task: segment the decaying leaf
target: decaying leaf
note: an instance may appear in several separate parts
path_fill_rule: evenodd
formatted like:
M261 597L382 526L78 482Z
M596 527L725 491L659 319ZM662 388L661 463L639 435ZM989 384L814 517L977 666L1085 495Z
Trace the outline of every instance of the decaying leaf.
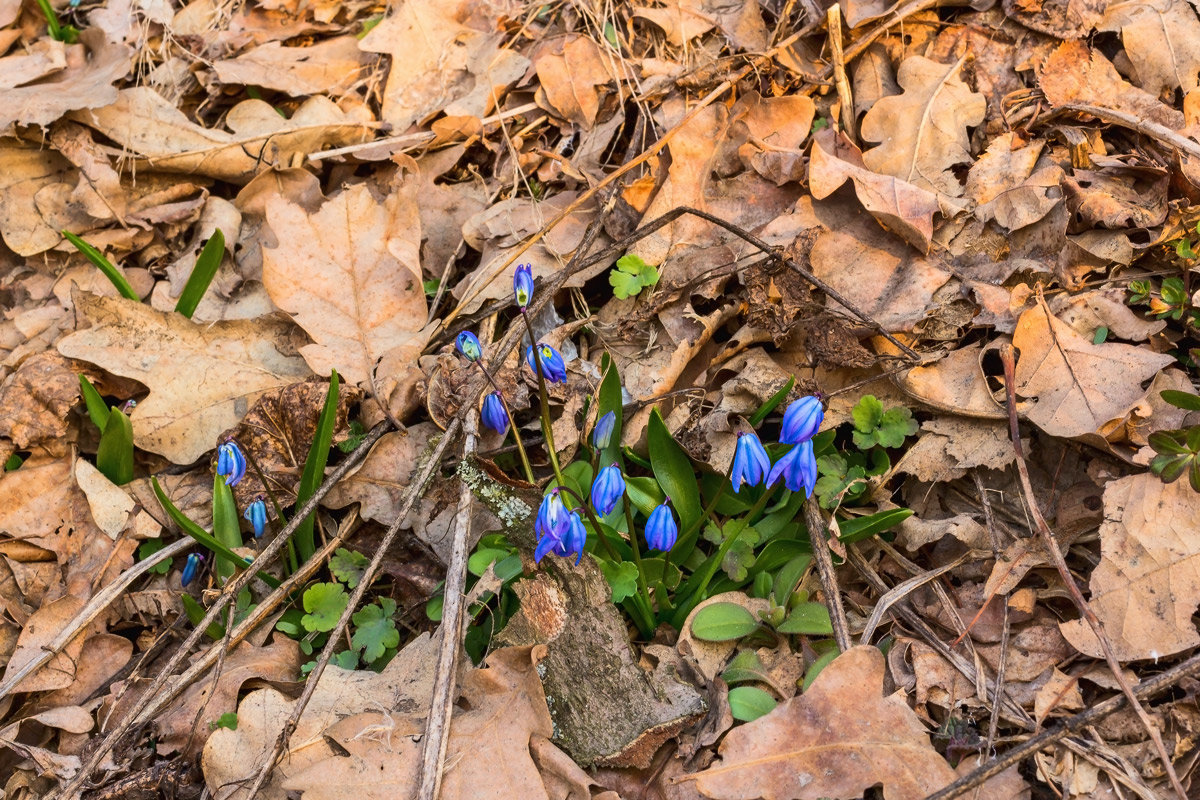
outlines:
M396 173L391 194L379 199L366 184L357 184L326 200L314 215L280 196L267 202L267 218L279 244L263 251L263 282L274 303L290 313L316 342L299 351L316 373L326 375L335 368L352 383L368 381L376 361L386 352L409 342L425 324L426 304L419 258L420 230L416 193L419 183L412 161Z
M1181 88L1185 94L1200 87L1200 20L1194 7L1185 0L1125 0L1108 6L1097 28L1106 31L1120 30L1125 51L1135 68L1135 83L1150 94L1160 96L1166 91Z
M881 783L886 800L918 800L954 781L958 775L930 743L929 734L902 698L883 695L884 658L876 647L860 646L847 651L826 667L805 693L784 702L767 715L731 731L721 744L718 762L695 776L700 792L715 800L762 798L768 800L860 797L866 788ZM1002 796L985 784L980 796L999 800Z
M1200 636L1191 618L1200 604L1200 546L1191 524L1200 516L1200 495L1191 490L1185 479L1167 485L1148 472L1111 481L1104 490L1104 521L1100 529L1102 553L1100 563L1091 574L1089 603L1101 622L1119 660L1159 659L1200 645ZM1103 658L1102 649L1086 620L1074 620L1060 624L1063 634L1073 647L1094 658Z
M150 394L131 414L135 445L179 464L190 464L212 449L219 433L234 426L260 393L308 376L311 372L294 350L292 324L269 318L247 321L224 321L201 326L174 312L160 312L133 301L82 294L76 297L76 307L93 325L61 339L58 350L66 356L94 363L112 373L140 381L150 389Z
M571 36L554 43L551 48L540 54L535 63L546 105L567 121L589 129L595 123L601 98L597 88L612 81L611 69L598 45L586 36Z
M28 359L0 385L0 435L10 438L19 448L63 436L66 432L69 422L68 413L79 399L79 368L84 365L74 364L54 351L40 353Z
M1183 114L1159 101L1157 97L1132 85L1123 79L1110 61L1097 51L1089 49L1085 43L1078 41L1064 42L1047 58L1038 73L1039 84L1048 101L1055 106L1080 104L1115 110L1174 129L1182 128L1184 122Z
M223 83L255 85L288 93L293 96L328 93L336 96L347 91L364 76L366 58L358 46L358 39L353 36L340 36L303 47L285 47L279 42L266 43L232 59L215 61L213 67Z
M99 30L89 30L82 33L79 44L68 46L65 55L65 69L54 75L54 80L23 85L11 84L0 90L0 130L9 132L14 124L47 126L70 111L105 106L115 101L118 94L113 84L129 73L133 52L127 45L109 43Z
M903 94L881 98L863 119L861 132L864 140L881 143L863 154L864 164L873 171L893 176L927 190L957 197L963 193L962 185L950 170L955 165L971 162L972 158L967 137L967 129L983 122L986 106L984 96L971 91L958 75L963 62L941 64L920 56L912 56L901 63L897 75Z

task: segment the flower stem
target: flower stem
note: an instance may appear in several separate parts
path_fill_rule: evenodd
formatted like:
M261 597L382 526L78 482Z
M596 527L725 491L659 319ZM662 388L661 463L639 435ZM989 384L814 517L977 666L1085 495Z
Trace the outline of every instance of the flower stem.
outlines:
M514 417L512 414L506 398L493 377L485 367L480 359L475 362L490 384L500 399L514 436L515 441L527 480L531 484L536 483L529 460Z
M540 414L542 429L550 461L556 478L561 486L565 481L558 461L549 414L549 400L544 371L540 355L537 351L537 344L528 315L523 309L521 314L530 337L530 341L534 356L533 360L537 374L541 407Z
M277 514L277 518L282 525L287 526L287 519L277 498L266 478L249 448L243 450L245 456L261 483ZM293 540L289 539L287 543L289 568L290 572L294 573L298 568L297 556Z
M638 584L639 592L643 602L648 609L652 609L644 567L641 557L637 534L633 524L633 516L631 502L626 494L623 499L631 549L634 561L638 570Z

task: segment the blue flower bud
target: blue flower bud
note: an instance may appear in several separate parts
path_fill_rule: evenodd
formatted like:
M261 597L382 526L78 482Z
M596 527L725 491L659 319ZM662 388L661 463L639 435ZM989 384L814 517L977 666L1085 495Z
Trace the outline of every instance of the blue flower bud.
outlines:
M192 553L188 555L183 571L181 582L182 586L186 587L196 577L205 557L197 553Z
M523 311L527 308L531 301L534 291L534 285L531 264L527 263L517 265L513 281L514 290L517 306Z
M734 492L738 493L743 483L754 486L763 482L771 468L770 459L757 435L751 431L750 433L739 433L730 478Z
M612 410L604 414L596 423L592 435L592 443L596 450L603 450L609 446L615 427L615 414Z
M235 442L231 440L219 445L217 449L218 455L217 474L225 477L226 485L233 486L240 482L246 473L246 459Z
M553 347L543 343L538 343L537 348L543 372L546 380L552 383L558 383L566 380L566 369L562 355ZM536 375L538 371L534 359L534 347L530 346L526 351L526 362Z
M508 431L509 420L499 393L493 391L485 397L481 414L481 418L485 425L503 435Z
M457 350L470 361L474 362L482 356L482 346L477 336L471 331L464 330L458 334L455 342Z
M261 538L265 530L267 519L267 515L265 503L263 497L259 496L245 509L243 517L251 523L254 533L255 540Z
M673 514L667 503L663 502L652 511L645 528L645 537L649 548L662 551L669 551L674 545L678 537L678 527Z
M625 492L626 484L619 467L615 463L601 470L593 483L591 493L591 500L593 507L600 516L604 516L612 512Z
M784 414L781 428L780 443L797 444L811 439L818 431L823 420L823 408L819 397L814 395L805 397L791 403Z
M568 512L559 495L557 487L545 496L539 509L535 522L535 531L540 540L546 538L561 540L566 533L569 525Z
M805 440L791 449L777 461L771 470L767 480L767 486L773 485L782 477L787 488L795 493L804 488L806 498L810 496L815 486L817 475L817 467L811 440Z

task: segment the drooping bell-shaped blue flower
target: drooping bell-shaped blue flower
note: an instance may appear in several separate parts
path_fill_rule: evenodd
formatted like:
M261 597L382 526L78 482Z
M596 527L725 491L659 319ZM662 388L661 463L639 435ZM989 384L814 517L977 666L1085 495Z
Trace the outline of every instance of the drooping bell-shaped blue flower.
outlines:
M255 500L248 505L242 516L251 523L253 530L255 539L261 538L265 530L267 519L266 505L262 496L258 496Z
M575 563L579 563L586 544L586 529L578 512L568 512L568 526L564 535L560 539L549 536L541 538L535 550L535 562L539 563L542 558L550 552L562 557L576 556Z
M464 330L458 334L455 342L456 348L464 357L473 362L479 359L482 355L482 346L477 336L472 331Z
M569 525L568 512L559 494L558 489L554 489L544 497L535 520L535 532L540 540L546 538L561 540L566 533Z
M217 474L225 477L225 484L232 487L242 480L246 471L246 459L235 442L231 440L223 443L217 447L218 457Z
M645 528L645 536L648 546L653 550L668 551L673 547L678 537L678 527L672 511L668 504L669 500L658 506L652 511Z
M767 479L767 486L773 485L782 477L787 488L795 493L804 489L806 498L811 496L817 479L817 467L811 439L802 442L792 448L774 464Z
M597 420L592 433L592 443L595 449L602 450L609 446L615 427L615 412L609 411Z
M738 493L743 483L753 486L760 484L767 476L771 468L770 459L757 435L752 432L747 433L739 433L730 478L734 493Z
M519 309L523 311L527 308L532 299L534 291L534 284L531 263L517 265L513 281L515 299Z
M507 432L509 421L504 405L499 393L493 391L485 397L481 414L481 418L485 425L503 435Z
M791 403L784 414L781 428L780 443L797 444L811 439L818 431L823 420L823 408L819 397L814 395L802 398Z
M552 383L558 383L566 380L566 372L565 363L561 354L553 347L544 343L538 343L536 347L546 380ZM535 347L531 346L526 349L526 362L536 375L538 370L534 360Z
M600 470L592 486L591 495L592 506L600 516L604 516L612 512L625 492L626 485L619 466L615 463Z
M204 557L197 553L191 553L187 557L183 571L181 581L181 585L185 587L195 579L203 562Z

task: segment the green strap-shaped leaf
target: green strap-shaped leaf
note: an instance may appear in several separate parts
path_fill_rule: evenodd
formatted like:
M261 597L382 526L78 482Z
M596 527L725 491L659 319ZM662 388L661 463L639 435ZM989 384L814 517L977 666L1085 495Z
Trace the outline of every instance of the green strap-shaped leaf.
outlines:
M95 265L109 280L123 297L140 303L140 298L119 270L98 250L80 237L67 231L63 230L62 235L69 241Z
M755 428L785 399L795 383L794 375L788 379L784 386L767 400L748 420L751 426Z
M224 475L214 474L213 499L213 532L215 539L231 550L243 545L235 500L230 486L226 484ZM224 555L218 555L215 568L223 585L233 574L242 558L236 556L232 559Z
M338 407L339 379L337 372L333 369L325 401L297 490L296 509L300 508L312 497L324 476L324 472L332 442ZM307 561L315 551L314 536L315 512L301 521L294 538L301 563Z
M112 408L108 415L108 420L103 430L97 451L97 467L109 480L118 485L128 484L133 478L134 472L133 443L133 433L130 419L118 408Z
M224 251L225 242L222 230L216 229L203 248L175 307L176 311L190 318L210 285L221 263Z
M110 410L98 391L84 375L79 375L81 392L90 418L102 434L108 422Z
M867 539L878 533L891 529L915 513L910 509L900 508L887 510L863 517L843 521L839 520L839 539L844 542L854 542Z
M603 377L598 396L597 420L610 411L614 413L615 422L609 445L600 452L598 464L605 466L614 463L622 464L621 453L621 439L623 423L623 396L619 371L606 352L602 358Z

